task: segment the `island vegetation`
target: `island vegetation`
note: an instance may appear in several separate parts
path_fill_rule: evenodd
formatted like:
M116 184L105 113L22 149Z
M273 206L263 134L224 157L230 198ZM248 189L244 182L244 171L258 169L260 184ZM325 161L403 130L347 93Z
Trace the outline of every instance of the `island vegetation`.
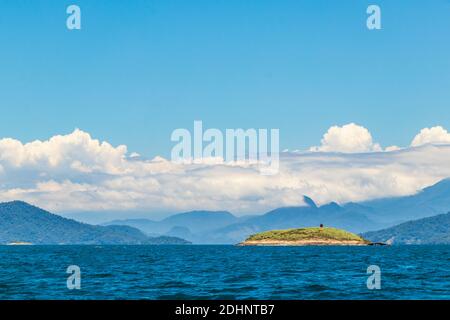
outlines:
M275 230L258 233L251 236L239 245L248 246L246 245L287 246L318 245L369 245L372 243L358 235L339 229L327 227L308 227L310 228L305 228L281 230Z

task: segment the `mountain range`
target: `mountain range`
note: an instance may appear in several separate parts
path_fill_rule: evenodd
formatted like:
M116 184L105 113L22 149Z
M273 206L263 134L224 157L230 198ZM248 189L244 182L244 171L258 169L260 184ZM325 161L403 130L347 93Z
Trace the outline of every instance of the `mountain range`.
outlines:
M306 206L278 208L262 215L255 216L237 217L228 212L200 211L194 211L174 215L160 221L155 221L143 219L116 220L103 224L108 226L115 225L126 225L135 227L150 235L164 234L164 235L181 237L193 242L202 244L207 243L217 244L222 243L226 244L240 242L248 236L255 233L276 229L298 228L318 225L322 223L351 231L358 232L376 229L383 226L368 218L367 213L370 209L360 205L352 204L345 206L340 206L335 202L318 207L311 198L304 196Z
M14 201L12 202L0 203L0 244L7 244L17 242L22 242L36 244L185 244L190 243L182 239L168 236L150 237L138 229L128 226L97 226L82 223L56 215L44 210L21 201Z
M334 202L319 206L309 197L303 196L304 206L284 207L275 209L260 215L238 217L226 211L194 211L176 214L158 221L147 219L114 220L101 225L92 225L59 216L21 201L0 203L0 244L15 242L30 242L36 244L185 244L190 242L200 244L237 244L252 234L271 230L317 226L323 224L328 227L333 227L364 235L370 240L380 242L391 240L396 243L446 243L445 234L450 232L447 221L448 215L438 215L450 211L450 180L443 180L410 196L374 200L358 203L349 203L341 205Z
M237 217L226 211L194 211L174 215L159 221L144 219L116 220L103 224L108 226L115 225L128 225L139 229L150 235L163 235L178 236L198 244L207 243L215 244L220 243L227 244L240 242L252 234L275 229L297 228L315 226L322 224L356 233L361 233L383 229L411 220L432 216L450 211L450 179L445 179L410 196L386 198L358 203L349 203L342 205L333 202L319 207L310 197L303 196L304 206L278 208L261 215L241 217Z

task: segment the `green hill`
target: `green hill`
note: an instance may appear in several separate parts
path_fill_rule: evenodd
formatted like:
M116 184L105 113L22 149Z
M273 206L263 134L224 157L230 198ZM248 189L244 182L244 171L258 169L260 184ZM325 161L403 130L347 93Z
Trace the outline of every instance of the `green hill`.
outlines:
M255 234L246 239L241 245L368 245L370 242L355 234L340 229L325 227L311 227L309 228L278 230L268 231Z
M56 215L44 210L21 201L14 201L12 202L0 203L0 244L22 243L43 244L155 244L185 244L190 243L182 239L175 237L149 237L137 229L129 226L98 226L82 223Z
M395 245L422 244L450 244L450 213L442 214L431 217L410 221L398 225L393 227L377 231L369 232L363 234L364 237L373 241L387 242L387 243Z

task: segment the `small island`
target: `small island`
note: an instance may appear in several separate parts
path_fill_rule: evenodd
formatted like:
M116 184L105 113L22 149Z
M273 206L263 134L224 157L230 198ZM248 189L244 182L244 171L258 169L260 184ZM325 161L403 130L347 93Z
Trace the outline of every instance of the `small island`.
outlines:
M7 243L7 245L13 246L24 245L32 245L32 243L23 241L15 241Z
M372 245L371 242L355 234L339 229L320 226L322 227L314 227L294 229L268 231L255 234L251 236L239 245L244 246L320 246L327 245L360 246Z

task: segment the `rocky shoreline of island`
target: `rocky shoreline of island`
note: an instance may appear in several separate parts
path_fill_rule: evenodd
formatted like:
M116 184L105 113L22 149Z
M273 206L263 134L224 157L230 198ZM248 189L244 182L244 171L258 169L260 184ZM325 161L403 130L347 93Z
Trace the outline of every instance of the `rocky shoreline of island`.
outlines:
M343 241L334 240L312 239L306 240L289 241L269 240L256 240L252 241L252 240L247 241L247 240L237 245L241 246L365 246L372 245L372 243L357 241L353 240Z
M319 227L313 227L293 229L267 231L254 234L250 236L244 241L238 244L238 246L361 246L384 245L384 243L374 243L365 239L360 236L344 230L328 227L324 227L322 225Z

